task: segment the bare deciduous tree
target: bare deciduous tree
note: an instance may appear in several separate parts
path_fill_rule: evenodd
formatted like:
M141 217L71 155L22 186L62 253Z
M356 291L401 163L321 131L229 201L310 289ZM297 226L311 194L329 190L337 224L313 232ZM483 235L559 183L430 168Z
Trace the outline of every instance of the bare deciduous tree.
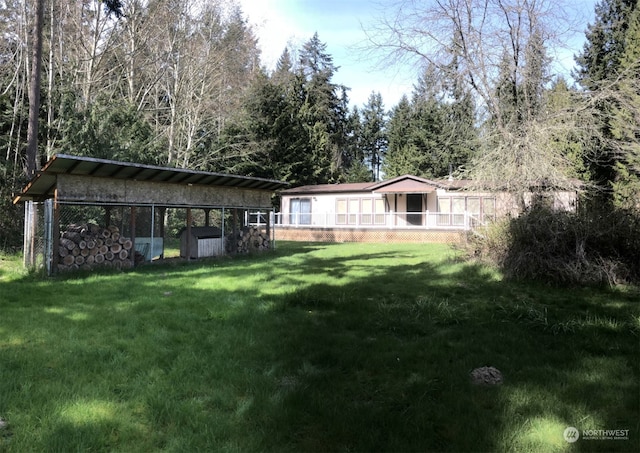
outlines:
M576 113L588 109L588 103L548 114L543 93L550 83L549 71L552 61L548 56L550 48L560 46L563 36L555 30L572 30L572 26L567 20L561 0L435 0L429 2L402 0L396 4L395 14L380 21L377 28L368 32L372 49L384 51L397 61L410 59L440 68L443 73L451 74L450 65L455 58L457 83L463 83L472 88L478 108L478 122L484 126L481 146L468 173L485 186L496 186L523 194L534 186L551 185L557 188L578 189L575 180L569 177L572 163L557 147L550 146L559 127L568 128L579 127L584 118Z

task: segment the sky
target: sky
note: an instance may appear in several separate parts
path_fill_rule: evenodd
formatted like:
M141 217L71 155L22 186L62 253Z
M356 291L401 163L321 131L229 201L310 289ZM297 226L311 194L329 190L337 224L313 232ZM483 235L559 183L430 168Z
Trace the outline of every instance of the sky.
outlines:
M419 76L417 68L413 66L386 65L379 57L368 55L360 50L366 41L366 30L370 30L398 0L238 0L246 17L257 33L262 54L262 63L268 70L272 70L285 47L294 50L299 48L317 32L320 40L327 45L327 51L333 58L334 64L339 68L332 82L350 87L349 96L352 106L363 106L372 92L380 92L387 110L393 108L404 94L410 95ZM593 21L594 0L566 0L580 6L576 10L584 24L574 38L570 49L563 51L563 67L569 72L573 64L572 56L581 51L587 24Z

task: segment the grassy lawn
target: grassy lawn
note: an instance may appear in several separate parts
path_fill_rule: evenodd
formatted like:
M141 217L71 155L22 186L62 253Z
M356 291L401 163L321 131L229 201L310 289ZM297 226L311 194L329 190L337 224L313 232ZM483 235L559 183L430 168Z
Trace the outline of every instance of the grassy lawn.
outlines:
M0 452L69 451L277 451L502 451L507 452L640 451L640 297L633 290L555 289L541 285L508 283L490 269L457 260L454 251L442 245L280 243L275 253L187 265L150 265L128 272L40 280L19 271L15 258L0 255L0 417L7 426L0 428ZM582 430L628 430L628 440L584 440L568 444L562 434L569 425ZM470 370L483 366L496 366L504 375L504 385L492 387L474 386L469 380Z

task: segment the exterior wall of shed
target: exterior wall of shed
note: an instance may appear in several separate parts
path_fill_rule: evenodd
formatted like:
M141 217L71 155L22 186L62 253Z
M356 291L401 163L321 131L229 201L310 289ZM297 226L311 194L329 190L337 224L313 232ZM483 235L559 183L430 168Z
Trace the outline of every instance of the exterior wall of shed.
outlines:
M61 174L57 176L57 182L58 200L68 202L89 202L100 204L146 205L177 206L201 206L263 208L271 208L271 191L266 191L233 187L188 185L179 184L129 180L125 180Z

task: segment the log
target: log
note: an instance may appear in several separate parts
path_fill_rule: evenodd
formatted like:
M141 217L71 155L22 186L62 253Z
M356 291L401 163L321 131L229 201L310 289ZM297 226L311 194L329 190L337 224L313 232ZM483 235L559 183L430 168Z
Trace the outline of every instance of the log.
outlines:
M72 241L76 243L79 243L82 239L82 237L80 233L75 231L71 231L67 230L62 233L62 238L71 240Z
M66 248L68 249L66 250L72 250L77 247L76 243L69 239L65 238L61 238L60 241L60 245Z
M90 223L89 224L88 222L87 227L92 235L95 236L101 233L101 229L98 225Z
M133 242L121 234L117 226L113 225L103 228L91 223L69 225L68 229L61 233L58 250L59 264L59 270L92 269L96 266L113 267L120 269L127 269L134 266L134 262L143 261L144 257L136 253L133 260Z
M75 224L71 224L67 226L66 231L70 233L79 233L82 231L83 227L83 225Z

